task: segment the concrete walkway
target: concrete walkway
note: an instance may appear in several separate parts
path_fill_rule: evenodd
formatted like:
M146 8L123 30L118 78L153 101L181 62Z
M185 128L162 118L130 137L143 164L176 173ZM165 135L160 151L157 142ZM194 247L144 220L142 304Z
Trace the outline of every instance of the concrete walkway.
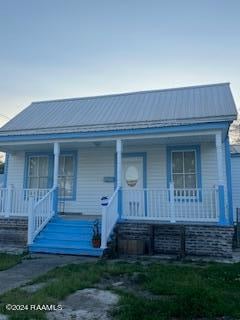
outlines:
M14 288L21 286L25 284L34 278L39 276L43 274L56 267L61 266L68 264L75 263L75 264L87 262L93 262L97 261L97 258L91 257L86 257L62 255L38 254L31 254L31 259L25 259L19 264L9 269L0 272L0 294L1 294Z

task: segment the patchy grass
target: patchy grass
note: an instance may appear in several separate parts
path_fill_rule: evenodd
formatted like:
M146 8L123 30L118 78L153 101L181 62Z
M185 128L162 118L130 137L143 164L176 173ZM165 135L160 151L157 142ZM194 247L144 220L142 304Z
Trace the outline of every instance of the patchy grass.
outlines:
M239 302L240 296L240 264L228 265L214 264L203 268L199 267L166 265L156 264L149 266L148 271L144 273L145 277L141 282L142 287L159 296L159 300L143 299L135 295L123 294L120 304L120 308L114 315L119 319L144 319L148 320L178 318L183 319L206 318L210 319L225 316L233 317L235 319L240 319L240 306Z
M23 255L17 255L4 253L0 253L0 271L10 268L19 263L20 263L23 257Z
M59 267L36 279L32 283L46 282L46 285L34 293L28 293L19 288L0 296L0 312L11 315L11 319L45 319L45 312L24 311L12 312L4 310L7 303L24 305L39 304L56 304L70 294L80 289L92 287L106 279L115 281L120 278L127 281L135 289L130 291L126 285L117 289L113 286L109 288L118 292L121 297L118 308L112 312L113 318L120 320L135 320L183 319L194 319L199 318L212 319L225 316L236 319L240 319L240 264L227 265L223 264L206 264L201 266L180 264L154 263L149 264L118 262L97 262ZM142 297L141 292L149 292L149 296Z

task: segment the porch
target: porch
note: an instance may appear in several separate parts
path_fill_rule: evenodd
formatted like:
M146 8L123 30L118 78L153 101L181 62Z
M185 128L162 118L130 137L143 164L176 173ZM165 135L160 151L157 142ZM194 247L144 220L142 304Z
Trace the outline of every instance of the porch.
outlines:
M205 131L202 132L148 136L111 139L89 139L82 141L43 142L35 144L8 145L4 147L8 154L8 170L9 174L6 187L0 190L0 216L8 218L13 217L28 217L28 245L32 245L48 224L56 218L56 214L61 219L61 213L80 215L83 221L85 215L98 215L101 225L101 249L105 250L110 235L118 221L155 221L159 223L170 223L227 225L231 224L230 204L227 191L226 143L223 131ZM33 161L39 154L48 159L48 175L44 179L51 184L51 188L20 188L30 170L26 161ZM174 169L173 155L175 151L192 163L188 173L178 172ZM73 154L73 149L76 157L72 157L72 174L63 178L60 173L62 170L61 155ZM21 162L22 182L14 180L14 164ZM191 187L176 187L181 179L190 180ZM91 246L92 225L88 229L88 246ZM108 196L107 206L101 206L101 196ZM36 177L29 175L26 186L29 186ZM71 221L71 227L79 222L77 218ZM128 172L129 167L135 169ZM38 182L43 177L37 177ZM52 162L52 170L49 171Z

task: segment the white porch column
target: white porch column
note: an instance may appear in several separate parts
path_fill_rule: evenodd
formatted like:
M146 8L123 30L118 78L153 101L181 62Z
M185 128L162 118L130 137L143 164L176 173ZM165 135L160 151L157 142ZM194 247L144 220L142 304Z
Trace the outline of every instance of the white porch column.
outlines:
M175 205L174 188L174 183L172 182L171 181L169 187L170 203L170 221L171 223L175 223L176 222L175 211Z
M60 147L59 143L57 142L55 142L54 145L54 167L53 182L53 186L55 189L58 185L58 179L59 163Z
M10 216L12 212L11 213L12 209L12 201L13 191L14 187L13 184L10 184L6 191L5 196L6 194L6 207L5 216L6 218Z
M228 224L227 223L225 212L225 201L224 182L224 174L223 159L222 140L222 133L217 131L216 136L216 149L217 159L218 179L218 194L219 214L219 224L224 225Z
M223 185L224 184L223 165L223 159L222 142L222 134L223 133L220 132L216 133L216 146L217 160L218 178L218 183L219 185Z
M122 182L122 142L119 138L116 143L117 160L117 182L116 184L117 188L121 188Z
M117 180L116 187L119 188L118 195L118 212L119 218L121 218L122 212L122 189L121 191L122 183L122 142L119 138L116 143L117 161Z

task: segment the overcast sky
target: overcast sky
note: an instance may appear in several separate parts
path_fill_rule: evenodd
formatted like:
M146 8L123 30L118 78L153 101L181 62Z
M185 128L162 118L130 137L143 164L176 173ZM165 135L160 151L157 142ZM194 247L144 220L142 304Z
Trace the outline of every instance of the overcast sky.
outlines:
M0 0L0 113L11 117L28 105L31 101L112 93L222 82L230 82L237 105L240 106L240 0L204 0L198 1L188 0L120 0L50 0ZM4 124L4 119L0 116L0 123Z

